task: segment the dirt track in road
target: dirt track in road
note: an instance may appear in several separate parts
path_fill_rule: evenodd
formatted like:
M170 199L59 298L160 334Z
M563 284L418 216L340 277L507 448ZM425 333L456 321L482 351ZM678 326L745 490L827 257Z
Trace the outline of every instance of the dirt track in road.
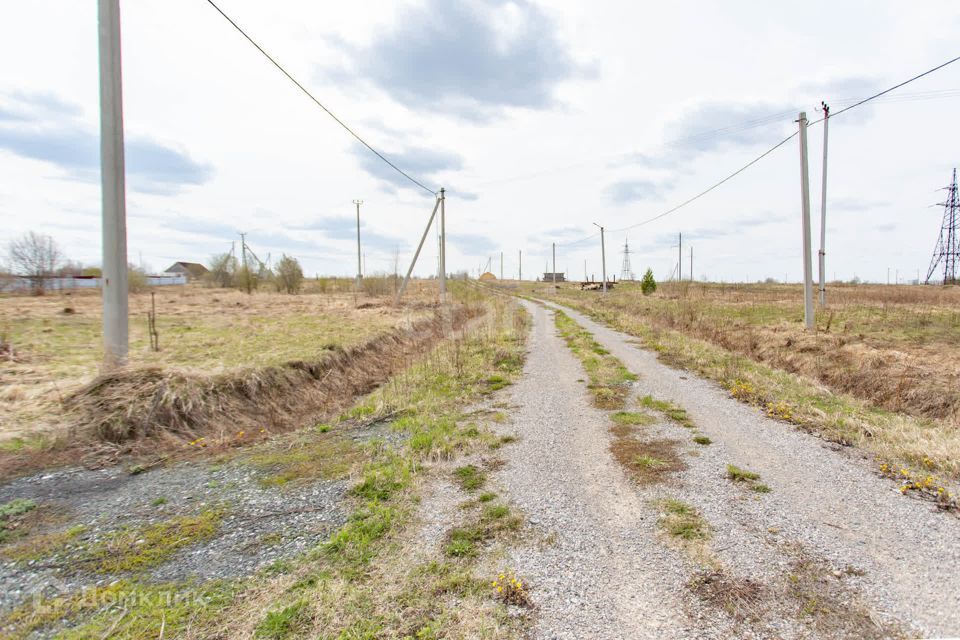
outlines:
M902 497L894 484L876 475L868 462L736 401L715 384L658 363L655 355L634 345L633 338L597 324L570 309L562 309L639 377L636 392L683 406L713 445L694 446L689 431L673 424L655 424L650 431L676 441L687 468L649 487L632 483L611 456L608 413L591 407L581 366L556 334L548 309L528 305L535 319L524 378L513 388L513 430L520 438L499 478L547 543L514 552L518 570L531 579L539 609L535 637L883 637L894 635L957 636L960 632L960 519L933 511L929 504ZM751 585L754 598L744 610L721 606L690 586L705 568L658 533L656 498L675 497L693 505L706 519L712 532L709 548L726 581ZM724 478L727 463L757 471L772 492L758 495Z

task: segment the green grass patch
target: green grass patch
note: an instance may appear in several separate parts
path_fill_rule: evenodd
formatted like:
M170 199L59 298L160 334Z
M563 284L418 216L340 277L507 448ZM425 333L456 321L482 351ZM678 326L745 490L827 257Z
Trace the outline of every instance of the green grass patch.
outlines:
M486 474L481 469L474 465L465 465L455 469L453 473L455 481L462 490L470 492L475 491L483 487L486 481Z
M257 625L254 638L267 640L282 640L301 635L305 631L309 624L308 604L306 600L300 600L281 609L268 612L264 619Z
M658 520L658 524L669 536L685 541L703 541L709 539L710 531L706 521L691 505L675 499L665 499L658 502L660 508L665 514Z
M706 446L711 444L712 440L708 437L704 435L698 435L693 438L693 441L697 444Z
M647 455L640 455L635 458L633 464L640 468L648 470L656 470L668 466L668 462L655 457Z
M589 382L588 387L593 397L594 406L604 409L623 409L631 382L637 380L637 376L624 367L622 363L595 341L592 335L567 315L560 311L555 311L555 325L570 349L581 362L588 375Z
M683 408L671 402L656 399L649 395L647 395L637 400L642 407L655 410L663 414L675 423L687 428L694 428L696 425Z
M260 485L266 487L280 487L288 485L295 485L318 479L337 479L346 475L364 455L359 446L348 439L332 436L318 436L307 433L298 436L291 442L266 444L258 452L240 459L261 470Z
M614 423L622 425L638 426L649 425L657 422L653 417L646 413L639 412L619 411L611 414L610 418Z
M101 539L85 547L76 562L81 566L86 566L97 573L110 574L139 571L162 564L182 548L211 539L218 531L225 512L219 508L211 508L194 515L182 515L141 527L125 527L106 535Z
M734 482L750 482L758 480L761 476L759 474L736 466L732 464L727 464L727 477Z

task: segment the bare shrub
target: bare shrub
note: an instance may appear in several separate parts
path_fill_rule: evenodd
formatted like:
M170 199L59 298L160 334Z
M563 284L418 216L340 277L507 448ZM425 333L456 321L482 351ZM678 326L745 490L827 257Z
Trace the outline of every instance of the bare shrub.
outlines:
M379 275L364 277L361 281L361 288L364 293L370 296L379 296L377 297L393 295L395 287L395 281L394 276Z
M231 288L234 284L237 268L237 259L230 253L212 255L208 264L208 272L204 277L205 282L210 286L225 288Z
M274 282L278 291L293 294L299 293L302 288L304 278L302 269L298 261L294 258L284 254L274 270Z
M11 241L8 246L8 258L12 269L15 274L23 276L29 280L32 292L36 295L43 295L45 288L45 280L54 274L62 261L62 254L54 239L50 236L31 231L18 239Z

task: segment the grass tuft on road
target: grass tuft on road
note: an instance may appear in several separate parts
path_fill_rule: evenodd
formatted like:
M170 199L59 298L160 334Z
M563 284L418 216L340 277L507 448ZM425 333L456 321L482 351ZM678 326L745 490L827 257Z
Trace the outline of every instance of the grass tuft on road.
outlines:
M637 380L637 376L629 371L618 359L611 355L596 342L592 335L567 315L560 311L555 311L554 321L559 332L573 353L581 362L588 375L589 381L588 387L593 397L593 406L603 409L623 409L630 389L630 383Z

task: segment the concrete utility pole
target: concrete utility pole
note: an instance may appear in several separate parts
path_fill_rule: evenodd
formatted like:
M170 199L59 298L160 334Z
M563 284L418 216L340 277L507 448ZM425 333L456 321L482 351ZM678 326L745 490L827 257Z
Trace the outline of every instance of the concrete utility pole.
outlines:
M128 291L124 140L122 104L122 74L119 0L99 0L98 14L101 129L100 141L102 198L102 277L104 368L108 370L126 364L128 353Z
M440 240L441 244L440 251L440 292L441 304L446 304L446 274L445 251L445 189L441 187L440 194Z
M556 247L555 243L552 243L552 263L553 267L552 272L552 276L553 284L556 285L556 262L555 247Z
M814 330L814 319L812 272L810 208L807 139L807 129L808 123L805 112L800 112L798 121L799 125L800 152L801 156L801 189L802 211L802 232L804 287L804 314L805 326L807 330Z
M605 294L607 291L607 280L605 258L605 248L604 227L596 223L592 223L600 229L601 233L602 266L602 274L603 280L602 289Z
M822 309L826 306L825 291L825 232L826 210L827 176L829 106L825 102L821 102L824 113L824 119L823 123L824 129L822 175L821 212L820 241L820 248L818 257L819 271L819 303Z
M404 292L408 284L423 246L428 235L433 222L440 205L440 200L438 197L423 233L405 277L396 295L395 303L398 303Z
M691 245L690 250L690 279L691 283L694 279L693 260L693 248Z
M364 202L361 200L355 200L352 202L356 205L357 237L357 273L355 283L355 290L359 293L361 286L362 272L360 230L360 205Z
M677 269L678 277L678 282L682 282L682 232L679 233L678 250L678 271Z
M245 237L246 233L240 233L241 237L242 260L242 264L244 275L245 287L248 294L251 294L251 287L250 272L247 265L247 254L245 242Z

